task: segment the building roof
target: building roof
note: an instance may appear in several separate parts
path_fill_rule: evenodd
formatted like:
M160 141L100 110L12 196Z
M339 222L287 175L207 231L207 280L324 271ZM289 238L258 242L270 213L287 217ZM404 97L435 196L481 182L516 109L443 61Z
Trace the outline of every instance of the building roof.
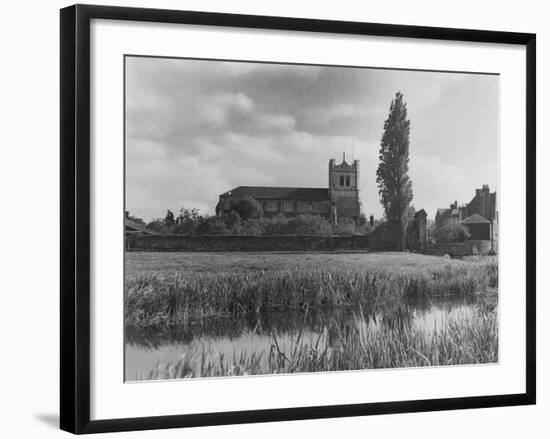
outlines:
M454 208L438 208L437 211L436 216L441 216L443 215L447 217L454 216L458 216L459 214L458 209Z
M124 221L125 229L128 231L141 231L145 229L145 226L142 225L138 223L127 218L125 218Z
M479 224L481 223L486 224L490 224L490 221L480 215L476 213L474 213L474 214L466 218L462 221L461 220L461 224Z
M158 233L148 229L143 225L137 222L131 220L127 218L124 219L125 231L127 233L138 233L154 235L158 234Z
M330 200L329 190L326 188L310 188L288 187L267 187L245 186L239 186L221 195L237 197L243 197L250 196L259 199L278 199L301 200Z

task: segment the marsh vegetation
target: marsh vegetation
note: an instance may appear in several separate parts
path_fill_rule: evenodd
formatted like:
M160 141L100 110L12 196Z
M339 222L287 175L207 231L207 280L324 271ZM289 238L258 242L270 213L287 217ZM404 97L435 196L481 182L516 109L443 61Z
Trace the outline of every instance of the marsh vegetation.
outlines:
M498 268L496 258L481 258L462 261L405 253L318 253L240 254L174 253L127 253L125 311L127 379L160 379L255 374L264 374L483 363L498 362L498 326L497 303Z

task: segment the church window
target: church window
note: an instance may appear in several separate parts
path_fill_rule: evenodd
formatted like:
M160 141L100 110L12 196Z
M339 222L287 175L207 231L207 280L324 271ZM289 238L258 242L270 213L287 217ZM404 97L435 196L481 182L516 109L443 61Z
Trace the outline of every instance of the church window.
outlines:
M340 177L340 186L344 186L344 177L342 174Z
M350 185L350 176L346 176L346 186L349 187Z
M295 202L293 204L293 210L296 211L298 210L298 204L299 203Z

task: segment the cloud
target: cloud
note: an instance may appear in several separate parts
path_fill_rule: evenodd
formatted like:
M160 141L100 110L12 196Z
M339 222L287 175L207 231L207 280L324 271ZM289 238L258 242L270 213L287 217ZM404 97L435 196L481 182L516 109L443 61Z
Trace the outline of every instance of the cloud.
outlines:
M498 142L498 112L494 115L498 100L498 79L483 76L354 68L327 67L131 57L126 59L126 198L128 211L148 219L163 216L168 208L176 211L183 206L199 208L204 213L213 213L219 194L240 185L327 187L329 158L340 159L343 151L350 156L360 160L360 188L364 211L377 217L382 215L376 183L379 142L391 100L399 89L405 94L411 121L410 170L417 208L425 208L431 218L435 208L446 205L455 200L468 202L480 181L496 187Z
M242 93L224 93L207 97L195 106L196 110L193 120L195 124L202 125L209 125L220 126L225 124L232 113L242 115L246 115L253 109L254 105L251 99Z
M429 218L434 218L437 208L447 207L456 200L461 204L465 202L469 202L473 195L475 188L470 185L468 176L466 171L454 165L446 164L439 158L434 156L411 155L409 163L409 175L413 183L413 194L414 198L412 204L418 209L423 208L427 213Z
M330 126L336 123L341 123L347 121L358 122L356 121L366 120L373 116L379 116L384 113L385 109L377 106L364 104L362 105L346 102L347 103L339 103L331 107L319 107L306 110L306 114L311 123L316 123L320 125Z

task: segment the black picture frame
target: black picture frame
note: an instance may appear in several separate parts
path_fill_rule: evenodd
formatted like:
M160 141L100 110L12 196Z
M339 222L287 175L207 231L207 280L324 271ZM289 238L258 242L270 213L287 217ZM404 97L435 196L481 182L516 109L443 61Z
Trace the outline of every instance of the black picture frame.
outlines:
M61 199L60 346L60 428L76 434L120 431L264 422L411 412L416 412L536 404L536 322L535 318L536 214L536 38L535 34L337 21L200 12L86 5L75 5L60 10L60 63ZM120 419L90 420L90 191L90 23L92 19L125 20L278 30L446 40L521 45L526 47L526 161L527 165L526 198L526 358L525 393L503 395L339 405L215 413L188 414Z

